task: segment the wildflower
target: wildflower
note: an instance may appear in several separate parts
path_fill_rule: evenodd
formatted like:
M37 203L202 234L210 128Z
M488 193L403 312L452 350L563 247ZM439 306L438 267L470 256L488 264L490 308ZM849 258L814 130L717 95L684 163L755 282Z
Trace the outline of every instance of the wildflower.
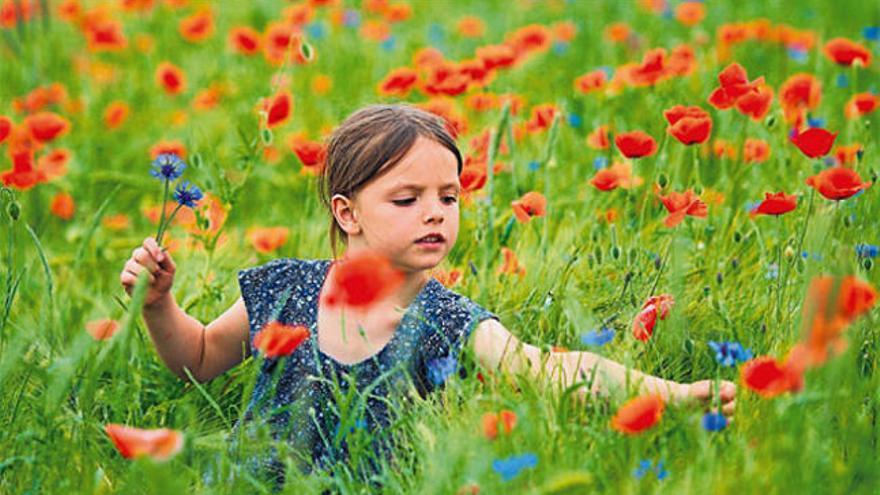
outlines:
M536 467L539 458L533 453L527 453L517 456L512 456L502 459L493 460L492 465L494 471L501 475L503 481L508 481L516 477L523 469Z
M777 193L765 193L765 199L753 208L750 212L750 216L753 218L758 215L773 215L778 216L794 210L797 204L797 199L796 195L788 195L781 191Z
M190 208L196 208L196 201L202 200L203 195L202 191L188 180L185 180L178 184L173 194L174 199L177 201L179 206L186 206Z
M40 143L46 143L54 140L62 136L68 132L70 128L69 122L63 117L52 112L43 111L29 116L24 119L23 124L33 138Z
M517 421L517 415L512 411L504 409L499 413L489 412L485 413L482 417L483 433L488 439L493 440L498 436L498 423L501 422L504 434L510 434L516 425Z
M451 375L457 371L458 367L458 361L455 355L451 354L450 355L430 360L426 363L428 380L434 385L437 386L444 384Z
M516 274L521 278L525 276L526 272L525 268L520 265L517 257L514 251L506 247L502 247L501 250L503 258L503 264L498 268L498 273L511 274Z
M332 281L330 290L324 294L325 302L332 307L339 304L357 308L366 308L396 290L403 281L404 277L402 272L393 267L390 261L385 257L379 254L364 250L350 256L340 262L332 271Z
M604 327L599 330L591 330L581 335L581 344L589 346L603 346L613 340L616 332L612 328Z
M695 106L685 107L681 105L677 105L664 111L663 114L669 124L667 132L678 140L683 144L688 145L703 143L708 139L712 128L712 120L708 113L699 107Z
M662 294L657 296L653 296L647 299L643 305L641 310L633 320L632 331L635 338L641 341L646 341L652 336L658 316L660 320L665 320L674 303L674 299L672 295L668 294Z
M723 366L727 367L731 367L740 362L744 362L752 358L752 353L750 349L744 349L740 343L736 342L721 342L709 341L708 345L716 354L716 361Z
M628 435L632 435L640 433L651 428L657 424L661 418L665 407L665 403L662 397L658 394L650 394L633 398L620 407L611 421L611 425L614 430Z
M802 376L792 367L780 362L769 356L763 356L747 361L740 369L741 379L745 386L765 398L770 398L788 391L796 391L802 389Z
M120 325L116 320L110 319L100 319L87 322L85 326L87 332L96 340L106 340L111 338L119 329Z
M179 33L186 41L195 43L207 40L214 33L214 21L212 11L208 8L203 8L188 17L184 18L179 22L178 29Z
M772 263L767 266L767 271L765 275L765 279L777 279L779 275L779 265L776 263Z
M755 121L759 121L765 117L769 111L774 95L772 88L764 83L757 86L757 90L748 92L736 100L735 107L739 112Z
M587 144L590 148L598 150L606 150L610 145L608 137L608 126L599 126L592 131L587 137Z
M728 422L726 417L722 414L717 412L707 412L702 418L702 425L705 430L712 432L716 432L724 430L726 427Z
M546 198L539 192L532 191L525 194L519 199L510 203L516 218L520 223L527 223L533 217L540 217L546 215Z
M121 126L127 119L130 112L129 107L124 101L114 101L107 106L104 111L103 116L105 127L112 130Z
M827 42L824 47L824 54L832 61L840 65L846 66L850 66L856 63L863 67L869 67L871 60L871 53L866 47L847 38L838 37Z
M149 173L154 177L160 180L173 181L179 178L188 165L176 154L172 153L162 153L151 164L152 168Z
M708 213L706 204L690 189L683 193L671 191L667 196L659 196L662 203L669 213L664 220L664 225L670 228L676 226L687 216L691 216L699 218L705 218Z
M653 462L648 459L644 459L639 462L639 467L633 471L633 476L637 479L642 479L648 472L654 472L658 480L661 481L668 477L668 472L664 467L663 461L658 461L656 467L653 467Z
M747 138L743 145L743 160L747 163L761 163L767 160L770 154L770 146L766 141L759 139L751 138Z
M639 158L653 155L657 149L657 143L651 136L641 131L632 131L630 132L617 134L615 137L615 144L620 152L627 158Z
M169 62L162 62L156 69L155 77L157 82L164 90L168 95L174 95L182 93L186 87L186 82L185 75L179 67Z
M261 34L249 26L239 26L230 30L228 37L228 43L231 47L233 51L239 54L249 56L260 52L261 46Z
M289 355L310 336L310 332L305 326L299 325L293 326L284 324L277 321L270 321L254 336L253 343L253 347L259 350L268 358L275 358Z
M803 132L796 132L791 140L807 157L814 158L818 158L827 154L830 150L838 133L832 133L820 128L811 128Z
M877 257L878 253L878 246L860 243L855 246L855 250L858 257L863 258L872 258Z
M807 177L806 184L817 190L823 197L833 200L839 200L848 198L871 186L872 182L863 182L857 172L853 169L837 166L822 170L818 175Z
M10 118L0 115L0 145L8 138L12 131L13 124Z
M711 93L708 100L711 105L720 110L727 109L734 106L740 98L749 93L753 93L758 91L758 86L763 83L763 77L754 80L749 82L746 70L739 63L732 63L725 68L718 76L720 86Z
M251 229L247 232L247 236L252 245L257 252L265 254L275 251L284 245L287 241L289 233L289 229L285 227L256 227Z
M151 147L149 151L151 159L155 160L160 155L164 153L173 154L177 155L181 159L186 159L187 153L185 145L181 142L176 140L161 140Z
M865 92L852 95L846 104L844 113L847 118L856 118L870 113L880 108L880 96Z
M181 451L184 443L184 437L181 432L165 428L159 429L142 429L116 424L107 424L104 428L105 433L110 437L119 452L126 458L136 458L146 456L158 461L164 461L175 455Z
M264 99L262 103L262 111L265 112L266 127L270 129L283 125L288 121L292 114L294 102L293 97L289 91L283 90L268 98Z
M378 85L377 91L380 95L405 97L416 84L418 80L418 74L416 70L408 67L401 67L391 71Z

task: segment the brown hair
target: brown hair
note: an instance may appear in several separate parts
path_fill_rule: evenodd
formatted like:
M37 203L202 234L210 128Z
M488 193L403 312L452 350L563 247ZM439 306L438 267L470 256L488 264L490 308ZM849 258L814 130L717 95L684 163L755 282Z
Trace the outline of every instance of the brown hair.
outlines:
M456 157L459 175L463 166L461 154L454 139L446 129L445 122L441 117L409 105L401 104L375 104L363 108L348 116L334 131L329 139L324 170L318 178L318 189L321 200L331 213L330 236L331 248L335 258L338 238L347 243L347 237L333 215L331 204L332 197L338 193L351 199L359 189L397 164L407 153L419 137L428 138L450 150Z

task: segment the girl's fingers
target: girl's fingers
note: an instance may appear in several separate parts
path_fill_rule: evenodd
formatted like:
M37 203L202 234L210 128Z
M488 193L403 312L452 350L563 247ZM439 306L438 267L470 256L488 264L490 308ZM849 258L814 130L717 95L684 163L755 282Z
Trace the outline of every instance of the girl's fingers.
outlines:
M721 383L720 390L720 396L723 401L731 401L735 398L736 390L736 385L729 381L725 381Z
M726 416L731 416L734 414L735 408L735 400L731 400L731 401L727 403L722 406L722 413Z
M139 247L133 252L132 259L141 265L145 266L151 273L155 273L159 270L159 266L153 257L148 250L142 247Z

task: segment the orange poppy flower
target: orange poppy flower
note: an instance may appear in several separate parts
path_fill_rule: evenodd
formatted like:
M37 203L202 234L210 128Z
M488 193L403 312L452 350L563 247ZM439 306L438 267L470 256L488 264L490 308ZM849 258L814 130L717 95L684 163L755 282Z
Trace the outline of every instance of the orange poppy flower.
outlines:
M283 90L270 97L263 100L262 105L262 109L266 114L266 127L270 129L281 126L289 120L292 114L294 102L293 97L288 90Z
M461 61L458 65L458 69L459 73L465 76L469 79L469 89L486 87L494 78L495 72L486 69L485 62L481 59L474 58Z
M859 159L860 154L863 153L863 149L862 145L858 143L855 143L850 145L842 145L835 147L833 153L838 165L844 165L852 163Z
M640 185L643 181L641 177L633 176L631 163L625 162L619 162L615 161L610 167L599 170L590 181L593 186L602 191L610 191L620 187L627 189Z
M549 129L555 117L559 110L557 108L554 104L546 103L537 105L532 108L530 118L525 125L528 132L532 133L545 131Z
M475 54L477 58L481 59L484 63L486 70L511 67L516 62L516 53L513 48L507 45L487 45L476 49Z
M685 1L678 5L675 10L675 18L682 24L689 27L697 25L704 19L706 14L704 5L702 2L694 1Z
M477 16L466 16L458 19L456 26L456 32L461 36L467 38L477 38L482 37L486 29L485 22Z
M193 97L192 104L193 108L200 111L206 111L212 109L218 105L224 92L224 86L219 83L212 83L208 88L201 90Z
M611 421L611 427L617 431L629 435L633 435L638 434L655 426L661 420L665 407L665 403L662 397L658 394L650 394L637 397L630 400L620 407Z
M312 92L316 95L321 96L326 94L332 89L333 85L333 78L326 74L316 74L311 81L311 86Z
M818 158L827 154L832 147L838 133L831 133L826 130L819 128L811 128L803 132L798 132L791 140L807 157L814 158Z
M844 112L846 117L850 119L860 117L875 111L880 105L880 97L874 95L874 94L865 92L856 94L851 97L846 104Z
M546 51L550 48L552 41L552 33L547 27L539 24L531 24L522 27L508 34L505 38L505 44L512 48L518 61L529 54Z
M437 268L431 271L433 277L446 287L453 287L458 283L462 276L462 271L458 269L444 270Z
M377 90L380 95L405 97L416 84L418 80L418 74L416 70L408 67L402 67L392 70L378 85Z
M653 137L642 131L636 131L627 132L615 135L615 143L621 154L628 158L639 158L653 155L657 150L657 144Z
M396 23L404 21L410 18L412 14L412 9L410 5L406 3L396 3L388 6L384 13L385 19L390 23Z
M296 64L300 65L308 63L310 59L303 50L303 44L302 35L298 28L286 23L273 22L269 24L265 29L263 36L263 50L265 59L273 66L281 65L286 59Z
M276 358L290 355L293 351L309 338L310 334L309 330L305 326L299 325L293 326L283 324L277 321L270 321L254 336L253 343L253 347L261 352L268 358Z
M661 48L656 48L647 51L644 55L641 63L630 66L621 72L628 84L638 87L648 86L652 86L660 82L668 77L667 64L667 53L665 49Z
M156 71L155 77L158 85L169 95L174 95L182 93L186 87L186 80L185 75L179 67L167 61L159 64Z
M735 108L741 113L756 121L763 119L769 111L774 95L772 88L765 84L757 85L756 91L751 91L738 98L735 103Z
M430 96L438 96L442 95L451 96L456 96L466 91L470 82L470 77L461 71L458 65L448 61L444 61L433 65L428 68L426 77L421 89L426 94Z
M667 132L685 145L699 144L708 140L712 127L712 120L708 113L699 107L695 106L685 107L681 105L677 105L664 111L664 116L667 120L669 124Z
M251 56L260 52L261 48L261 34L254 29L248 26L238 26L231 29L228 36L228 43L234 52L243 55Z
M605 150L609 148L610 144L608 133L608 125L603 125L594 129L587 137L586 141L588 146L593 149L600 150Z
M201 8L192 15L182 19L179 23L178 28L179 33L186 41L194 43L203 42L212 36L214 32L214 20L212 11L208 8Z
M111 319L100 319L87 322L85 326L88 333L96 340L108 340L120 329L120 325L118 321Z
M498 427L500 421L504 434L510 434L516 425L517 421L517 415L512 411L504 409L498 413L490 412L485 413L482 417L483 432L486 438L493 440L498 436L499 431Z
M488 178L487 175L487 168L485 164L472 163L463 167L462 171L459 178L463 192L468 193L476 191L484 187Z
M748 361L741 366L740 373L741 380L746 387L765 398L770 398L786 392L797 391L801 389L803 384L802 377L795 369L786 365L769 356L763 356Z
M846 38L839 37L831 40L826 43L823 50L826 56L832 61L840 65L846 66L850 66L855 63L863 67L869 67L872 58L870 50L858 43Z
M816 77L810 74L804 73L799 73L793 75L786 80L780 88L779 95L780 103L786 113L786 121L792 123L791 117L803 110L811 110L817 108L821 100L822 92L822 85Z
M127 48L127 40L123 31L121 22L100 11L91 13L87 13L81 23L81 28L87 43L87 48L90 52L119 51Z
M13 122L7 116L0 115L0 145L7 140L12 131L13 126Z
M289 234L289 229L285 227L255 227L248 230L247 236L252 245L257 252L265 254L275 251L281 247L287 242Z
M750 217L754 218L758 215L772 215L776 216L784 214L794 210L797 205L797 195L788 195L781 191L777 193L765 193L765 199L750 211Z
M161 154L175 154L181 159L185 160L187 156L187 151L185 146L180 140L161 140L152 146L149 151L151 159L154 160Z
M387 40L391 35L391 27L387 21L375 19L367 19L361 26L359 32L361 37L366 40L377 42L382 42Z
M70 220L73 216L75 210L75 206L73 198L69 193L61 191L55 195L50 205L50 212L54 215L63 220Z
M669 213L664 220L664 225L670 228L676 226L687 216L691 216L701 218L705 218L708 212L706 204L695 195L692 189L689 189L683 193L671 191L667 196L659 196L662 203Z
M576 25L571 21L561 21L553 24L551 27L555 40L560 42L567 43L572 41L576 35L577 31Z
M681 44L674 47L667 58L666 63L666 69L669 74L681 77L691 75L695 70L697 65L694 50L689 44Z
M522 278L525 276L526 272L525 268L521 266L515 253L510 249L502 246L501 251L503 258L503 262L498 271L499 274L515 274Z
M607 81L607 76L604 70L598 69L579 76L579 77L574 80L574 87L576 91L585 94L600 90L604 87Z
M146 456L158 461L164 461L175 455L181 451L184 443L184 437L181 432L165 428L159 429L142 429L116 424L106 424L104 430L124 458L136 458Z
M111 102L105 109L103 113L103 118L105 127L111 130L119 128L127 119L130 112L129 106L123 101L116 100L118 101Z
M632 331L635 338L641 341L646 341L652 336L658 316L660 320L665 320L674 304L674 299L672 295L668 294L662 294L657 296L653 296L647 299L643 305L640 311L633 320Z
M525 193L520 199L511 202L511 206L516 219L521 223L527 223L532 217L540 217L546 215L546 207L547 201L543 194L533 191Z
M129 216L123 213L118 214L110 215L103 217L102 222L103 226L112 231L119 231L127 229L130 225L130 221Z
M323 170L326 157L326 147L323 142L312 141L304 138L299 135L293 135L287 140L291 150L297 157L303 166L303 170L313 174L320 174Z
M477 112L484 112L490 110L500 108L500 101L497 95L493 93L472 93L465 98L465 106L470 109Z
M763 76L749 82L746 70L739 63L733 63L724 68L718 77L720 86L711 93L708 100L710 104L720 110L728 109L736 104L739 99L749 93L758 92L758 88L764 81Z
M27 129L35 140L41 143L45 143L50 142L67 133L70 128L70 124L64 117L52 112L40 112L35 114L25 117L23 124Z
M770 146L766 141L754 138L747 138L743 145L743 160L747 163L762 163L768 159L770 154Z
M396 269L385 256L367 250L363 250L347 257L333 267L330 288L322 297L328 306L344 305L351 308L364 309L394 292L404 281L403 273Z
M630 37L632 33L632 31L628 24L621 22L615 22L606 27L603 34L605 39L613 43L619 43L624 41Z

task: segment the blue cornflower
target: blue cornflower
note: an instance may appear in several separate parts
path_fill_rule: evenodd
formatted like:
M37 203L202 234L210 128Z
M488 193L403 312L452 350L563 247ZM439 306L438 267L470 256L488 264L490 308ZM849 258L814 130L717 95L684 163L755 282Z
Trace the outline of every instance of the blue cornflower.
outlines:
M347 9L343 14L343 23L346 27L350 27L355 28L361 25L361 17L359 11L352 9Z
M847 77L846 74L840 73L836 78L836 86L840 88L845 88L849 86L849 82Z
M740 362L745 362L752 358L752 350L746 349L738 342L717 342L711 341L707 344L716 354L716 361L723 366L727 367L731 367Z
M767 268L767 272L765 276L766 279L774 279L778 278L779 274L779 267L777 263L770 263Z
M666 479L670 473L664 468L664 463L662 460L657 463L655 470L655 473L659 481Z
M540 167L540 162L536 160L533 160L529 162L527 166L530 171L537 171Z
M427 372L429 380L436 386L445 383L449 376L453 374L458 369L458 360L453 354L447 355L449 356L432 359L427 362Z
M556 41L553 45L553 50L555 54L560 55L566 52L568 48L569 44L569 43L561 41Z
M381 42L380 46L386 51L391 51L395 48L396 44L396 38L392 35L387 38L383 41Z
M188 180L185 180L178 184L173 194L173 198L177 201L179 205L193 208L196 206L195 202L200 200L203 196L202 191Z
M580 128L582 125L582 117L579 115L574 113L570 113L568 116L568 122L571 127L576 128Z
M807 122L809 127L814 128L824 128L825 126L825 119L818 117L814 118L812 117L808 117Z
M594 157L593 164L594 169L598 170L602 169L606 167L608 163L608 158L605 156L599 156L595 158Z
M152 163L152 168L149 173L154 177L161 180L173 181L179 178L187 166L175 153L162 153Z
M751 212L760 205L762 201L746 201L745 206L745 208L747 212Z
M653 466L653 462L648 459L644 459L639 462L639 467L634 470L633 475L636 479L641 479L650 472L654 472L658 480L662 481L669 476L669 472L665 469L663 460L658 461L656 467Z
M880 26L868 26L863 29L863 37L868 40L873 41L880 41Z
M589 346L603 346L612 341L615 335L615 330L605 327L598 330L591 330L585 333L581 337L582 344Z
M872 258L877 257L879 249L877 245L873 245L862 243L858 243L855 247L856 252L858 257L863 258Z
M429 25L427 34L430 44L435 45L443 43L445 36L445 32L442 24L436 22Z
M705 430L712 432L716 432L724 430L726 427L728 422L726 417L722 414L717 412L707 412L702 419L702 425Z
M503 481L508 481L514 478L524 469L537 466L538 458L534 453L527 453L517 456L512 456L502 459L493 460L492 464L493 470L501 475Z
M306 26L306 30L310 38L316 39L318 40L324 38L326 33L326 29L323 23L318 21L307 24Z
M808 55L807 51L799 47L790 47L787 51L789 58L797 62L801 62L802 63L806 61Z

